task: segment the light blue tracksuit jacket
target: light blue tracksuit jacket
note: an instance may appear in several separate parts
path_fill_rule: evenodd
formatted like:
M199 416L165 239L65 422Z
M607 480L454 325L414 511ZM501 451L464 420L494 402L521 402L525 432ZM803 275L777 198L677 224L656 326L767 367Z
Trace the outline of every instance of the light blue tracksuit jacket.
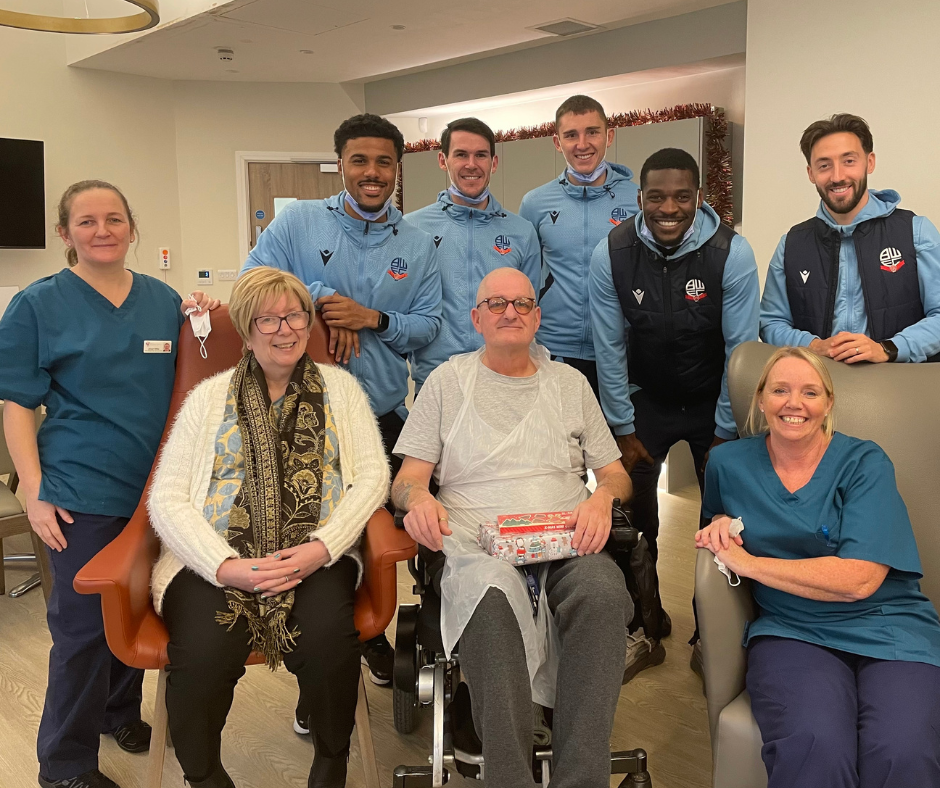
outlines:
M602 186L592 187L572 184L563 173L557 178L527 193L520 206L520 215L534 225L541 245L543 286L540 301L542 315L537 340L557 356L593 360L595 356L589 308L588 277L592 251L618 223L634 216L639 210L637 200L638 186L632 182L633 172L622 165L608 163L607 179Z
M640 387L629 384L626 338L629 330L613 281L607 238L596 246L592 256L590 275L590 296L601 404L607 420L616 436L635 433L634 408L629 395ZM722 329L725 345L725 370L715 414L717 436L728 440L737 437L737 429L732 413L727 383L727 361L737 344L758 339L759 297L759 281L754 253L745 238L739 235L733 238L725 265L722 281ZM707 203L703 203L695 218L693 232L667 259L679 258L703 246L715 233L719 225L719 217ZM639 236L646 245L657 253L662 254L646 233L643 216L641 212L634 219Z
M920 294L925 314L924 319L898 333L892 338L898 349L898 362L921 362L940 351L940 232L926 217L914 216L913 231ZM811 333L794 328L787 293L783 263L786 238L785 233L777 247L768 271L761 303L760 330L762 341L778 346L807 346L817 337ZM843 242L841 246L832 335L842 331L869 335L868 321L854 244ZM892 213L900 202L900 195L894 190L869 191L869 201L850 225L838 225L821 201L816 216L848 238L861 222Z
M368 222L350 217L345 210L345 191L324 200L296 201L283 208L261 235L241 271L260 266L269 266L292 272L307 285L313 299L336 293L352 298L359 304L389 314L389 327L381 334L367 328L359 331L361 357L351 356L348 370L358 379L378 417L394 410L403 418L408 417L404 402L408 392L407 354L429 343L438 333L441 322L441 281L434 242L430 236L404 220L400 211L390 206L386 223Z
M532 225L518 215L505 211L491 194L485 209L455 204L447 190L440 193L436 202L405 216L405 220L431 235L437 247L437 256L442 279L443 305L441 332L428 344L412 352L412 377L419 388L432 371L453 355L473 351L482 346L483 340L472 325L470 311L476 304L476 292L484 276L497 268L508 267L519 269L530 279L537 294L540 284L541 255L538 239Z

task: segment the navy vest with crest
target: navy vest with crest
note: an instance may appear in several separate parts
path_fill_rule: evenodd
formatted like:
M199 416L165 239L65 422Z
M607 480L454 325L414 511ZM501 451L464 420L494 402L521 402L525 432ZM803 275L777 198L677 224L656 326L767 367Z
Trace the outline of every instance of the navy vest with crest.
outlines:
M852 233L867 317L869 335L876 341L888 340L904 329L922 320L925 315L920 292L913 232L913 212L897 208L891 214L861 222ZM828 339L832 334L843 235L817 216L791 228L785 239L784 266L787 294L794 327Z
M668 260L645 244L638 236L633 220L620 224L607 236L613 282L625 317L629 323L628 348L629 380L661 399L675 403L691 403L719 399L725 362L725 345L722 327L722 306L724 269L735 232L722 224L704 245L680 257Z

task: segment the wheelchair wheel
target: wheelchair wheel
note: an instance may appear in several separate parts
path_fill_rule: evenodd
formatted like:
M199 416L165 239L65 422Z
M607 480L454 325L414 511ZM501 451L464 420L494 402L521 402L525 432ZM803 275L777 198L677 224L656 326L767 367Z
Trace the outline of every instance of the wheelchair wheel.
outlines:
M417 723L416 707L417 703L415 693L409 693L402 690L397 687L393 687L393 719L395 730L402 734L409 734L413 732Z
M400 605L398 614L393 681L393 720L396 731L403 734L413 733L417 723L416 717L417 705L416 690L418 666L418 649L416 629L419 610L419 605Z

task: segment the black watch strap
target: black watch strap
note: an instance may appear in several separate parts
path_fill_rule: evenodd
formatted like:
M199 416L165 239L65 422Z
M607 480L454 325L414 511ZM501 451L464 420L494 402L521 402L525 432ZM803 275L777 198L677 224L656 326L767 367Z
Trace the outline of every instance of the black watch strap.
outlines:
M378 325L375 330L377 333L381 333L388 329L390 321L388 314L383 312L379 311L379 316Z
M886 340L879 343L887 355L888 357L887 362L896 362L898 355L898 349L895 343L891 340Z

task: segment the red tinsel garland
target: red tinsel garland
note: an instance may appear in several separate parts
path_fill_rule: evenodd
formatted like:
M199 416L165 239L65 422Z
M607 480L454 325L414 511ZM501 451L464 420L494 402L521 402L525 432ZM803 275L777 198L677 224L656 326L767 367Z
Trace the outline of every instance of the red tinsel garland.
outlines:
M725 145L728 129L728 124L723 110L708 104L686 104L656 111L648 109L615 114L608 117L608 126L617 128L651 124L700 117L707 118L705 131L706 169L706 200L726 225L733 226L733 218L731 156ZM496 142L502 142L547 137L555 133L554 121L539 125L495 132ZM441 149L439 140L426 139L405 145L405 153L423 152ZM396 197L400 207L403 203L403 175L400 167Z

